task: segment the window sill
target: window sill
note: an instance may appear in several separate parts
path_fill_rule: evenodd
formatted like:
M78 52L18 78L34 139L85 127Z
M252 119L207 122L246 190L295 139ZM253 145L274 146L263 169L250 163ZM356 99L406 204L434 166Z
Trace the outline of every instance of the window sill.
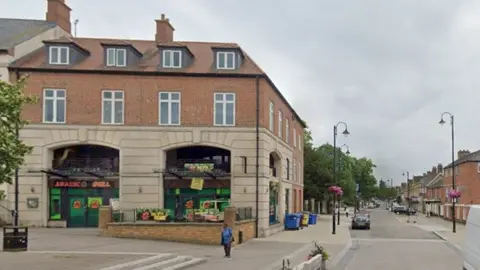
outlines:
M235 124L231 125L223 124L215 124L212 126L217 127L235 127Z
M43 121L42 124L54 124L59 125L66 124L66 122L49 122Z

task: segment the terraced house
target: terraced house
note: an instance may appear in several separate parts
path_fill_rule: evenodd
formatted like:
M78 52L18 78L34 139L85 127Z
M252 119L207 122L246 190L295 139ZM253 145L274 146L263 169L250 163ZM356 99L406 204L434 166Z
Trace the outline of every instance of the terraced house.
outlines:
M12 81L26 74L30 77L25 93L40 97L40 103L24 108L24 117L33 122L20 132L21 139L35 148L20 173L20 218L22 223L44 226L81 227L97 225L98 207L116 201L122 209L147 208L167 209L176 217L184 215L188 209L195 209L218 203L220 211L226 201L238 207L253 207L253 216L258 216L258 236L268 235L280 227L284 213L302 210L303 195L303 135L304 123L270 79L239 45L232 43L190 42L174 40L174 27L163 14L156 22L156 33L153 40L132 40L80 38L45 39L41 48L11 64L9 68Z
M476 205L480 204L480 150L471 153L469 150L461 150L457 152L457 158L454 162L455 166L455 171L454 172L452 164L448 164L445 168L444 173L444 183L443 192L441 193L442 201L444 202L442 211L444 219L453 219L453 205L451 199L447 197L448 192L453 188L453 175L455 172L455 177L456 189L461 192L461 197L457 199L455 213L455 218L460 221L465 221L467 218L469 209L471 205Z

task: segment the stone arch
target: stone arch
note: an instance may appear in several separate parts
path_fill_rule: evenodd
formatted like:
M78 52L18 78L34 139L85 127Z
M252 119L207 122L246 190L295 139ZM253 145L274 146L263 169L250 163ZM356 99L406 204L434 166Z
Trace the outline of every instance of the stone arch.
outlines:
M269 153L269 164L270 176L276 178L280 179L281 177L282 169L282 158L281 154L277 151L273 151Z
M169 168L174 167L180 163L185 162L189 163L192 162L196 163L202 160L211 160L215 164L215 168L220 168L230 174L233 170L232 166L234 165L233 158L233 150L222 145L209 143L200 143L196 144L188 143L179 143L173 147L163 148L164 156L165 168Z
M166 152L172 150L186 147L197 146L213 147L222 149L227 150L231 152L233 151L232 147L224 144L213 143L207 142L198 143L186 142L179 142L181 143L177 143L171 144L161 149Z
M61 141L59 142L55 142L47 144L46 143L43 147L50 151L55 150L61 148L78 145L95 145L113 148L118 150L121 151L121 147L117 145L99 141Z

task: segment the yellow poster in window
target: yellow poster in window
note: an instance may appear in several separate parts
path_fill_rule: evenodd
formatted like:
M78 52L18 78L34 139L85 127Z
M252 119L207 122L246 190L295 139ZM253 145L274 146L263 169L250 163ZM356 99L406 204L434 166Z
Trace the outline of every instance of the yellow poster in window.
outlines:
M203 189L204 179L200 178L192 178L191 183L191 184L190 188L196 190L201 190Z

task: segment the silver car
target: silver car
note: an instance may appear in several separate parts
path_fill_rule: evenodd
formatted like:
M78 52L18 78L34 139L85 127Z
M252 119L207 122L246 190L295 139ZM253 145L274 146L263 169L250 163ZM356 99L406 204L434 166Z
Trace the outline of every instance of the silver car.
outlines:
M352 227L351 225L352 230L357 229L365 229L370 230L370 219L369 215L365 214L356 214L352 219Z

